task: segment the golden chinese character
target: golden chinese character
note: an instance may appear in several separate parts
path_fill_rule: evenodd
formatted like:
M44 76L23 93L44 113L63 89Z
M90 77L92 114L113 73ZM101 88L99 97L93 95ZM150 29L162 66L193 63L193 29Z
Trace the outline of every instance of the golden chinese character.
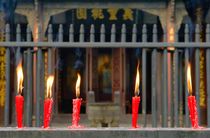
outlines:
M123 19L126 20L133 20L133 13L132 9L128 8L126 9L124 9Z
M1 56L0 54L0 62L6 63L5 62L5 56Z
M0 48L0 55L4 55L5 53L5 48Z
M110 15L109 20L117 20L117 15L118 9L114 8L110 8L107 10L109 14Z
M103 10L98 8L94 8L94 10L93 8L91 12L92 14L92 18L93 16L94 20L99 19L103 19L104 18L103 11Z
M5 98L5 83L1 83L0 81L0 106L4 106Z
M77 10L76 8L76 13L77 19L87 19L87 10L84 8L78 8Z

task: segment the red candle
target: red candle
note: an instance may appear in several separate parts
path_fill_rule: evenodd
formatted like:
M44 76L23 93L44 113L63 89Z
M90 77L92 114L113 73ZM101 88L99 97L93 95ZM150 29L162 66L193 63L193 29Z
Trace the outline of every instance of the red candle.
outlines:
M135 97L132 98L132 127L134 128L138 128L139 126L137 124L138 116L138 112L140 100L140 96L138 96L139 92L139 85L140 81L139 77L140 79L139 68L139 62L138 60L137 71L135 85Z
M76 89L76 97L78 98L74 99L73 100L73 106L72 121L72 126L68 127L71 128L79 128L83 127L79 125L80 117L80 113L82 98L79 98L80 94L80 89L81 77L79 73L77 74Z
M80 98L75 98L77 99L73 99L73 106L72 121L72 127L79 127L80 115L80 111L82 99Z
M188 88L187 86L188 90L188 91L190 95L189 97L188 95L188 106L190 114L190 117L193 129L194 128L200 128L198 122L198 115L197 111L196 102L195 96L192 96L192 89L191 74L191 69L190 64L188 64L187 71L187 82Z
M45 98L44 105L44 128L49 128L50 121L51 117L52 107L53 103L53 99L51 98L47 98L46 100Z
M17 77L17 95L15 99L16 111L16 116L17 126L18 128L22 128L23 126L23 112L24 100L23 96L21 96L22 91L23 87L22 88L23 82L23 73L22 66L22 62L20 61L16 69Z
M194 128L199 128L198 121L198 115L197 111L196 102L195 96L188 96L188 106L190 114L190 117L193 129Z
M132 97L132 127L134 128L138 128L139 126L137 124L138 116L138 112L140 100L140 97Z
M23 118L23 115L22 117L23 112L24 100L23 96L19 95L17 95L15 99L16 101L16 114L17 126L18 128L22 128L23 126L23 120L22 122Z
M43 128L49 128L50 121L51 117L52 108L53 104L53 98L51 98L52 96L52 87L54 79L54 76L50 75L47 80L47 93L46 98L44 102L44 117Z

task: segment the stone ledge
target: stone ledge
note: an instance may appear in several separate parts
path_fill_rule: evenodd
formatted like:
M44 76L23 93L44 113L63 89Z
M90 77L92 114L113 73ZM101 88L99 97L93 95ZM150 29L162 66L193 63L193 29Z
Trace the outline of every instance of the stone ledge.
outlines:
M210 129L206 129L196 130L189 128L142 128L138 129L124 128L118 127L120 128L90 128L78 129L58 128L52 128L45 130L44 130L40 128L30 128L18 129L9 127L7 128L0 128L0 138L100 138L113 138L144 138L208 138L210 135Z

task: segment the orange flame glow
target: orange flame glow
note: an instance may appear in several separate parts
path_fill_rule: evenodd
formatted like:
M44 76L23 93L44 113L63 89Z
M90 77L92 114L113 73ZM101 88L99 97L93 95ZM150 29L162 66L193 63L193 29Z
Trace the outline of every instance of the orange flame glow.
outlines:
M191 70L190 63L188 63L187 70L187 82L188 88L187 86L189 94L192 95L192 87L191 74Z
M22 66L22 62L20 62L17 67L16 69L17 75L17 93L20 94L22 93L23 85L23 73Z
M169 29L168 38L168 42L172 43L175 42L175 37L174 28L172 27L170 28ZM172 46L171 46L167 48L169 49L167 50L172 50L172 51L176 49Z
M77 73L77 77L76 86L76 97L79 98L80 94L80 89L81 77L79 73Z
M139 95L139 91L140 79L139 67L139 63L138 61L137 70L136 76L135 87L135 96L138 96Z
M54 79L54 76L52 75L50 75L47 80L47 98L51 98L52 96L52 87Z
M174 28L170 28L169 33L169 42L174 42L175 41L174 36Z

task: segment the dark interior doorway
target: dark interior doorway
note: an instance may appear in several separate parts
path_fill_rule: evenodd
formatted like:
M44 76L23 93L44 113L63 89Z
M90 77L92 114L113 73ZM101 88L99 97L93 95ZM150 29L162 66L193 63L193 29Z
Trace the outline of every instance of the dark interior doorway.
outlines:
M68 49L64 48L66 49L61 49L59 52L60 57L59 62L59 78L58 84L59 82L60 93L58 94L59 106L59 112L62 113L72 113L72 99L75 98L76 98L76 93L75 88L77 77L77 73L79 72L81 76L80 96L83 100L81 108L81 113L85 113L86 111L86 101L85 82L85 49L80 49L81 55L81 56L78 60L77 51L78 53L78 49L74 48Z

